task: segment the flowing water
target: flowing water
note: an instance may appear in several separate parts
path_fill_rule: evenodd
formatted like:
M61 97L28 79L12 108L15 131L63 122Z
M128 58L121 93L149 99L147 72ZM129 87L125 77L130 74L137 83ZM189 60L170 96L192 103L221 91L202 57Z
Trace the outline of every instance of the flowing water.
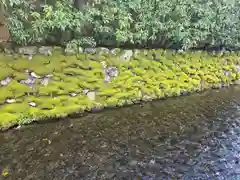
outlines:
M83 117L66 119L61 121L42 124L33 124L17 130L13 129L0 134L0 167L2 171L7 171L9 175L0 178L8 180L105 180L164 180L172 179L195 180L236 180L240 178L240 87L235 87L218 90L213 90L199 94L148 103L117 109L106 110L100 113L90 114Z

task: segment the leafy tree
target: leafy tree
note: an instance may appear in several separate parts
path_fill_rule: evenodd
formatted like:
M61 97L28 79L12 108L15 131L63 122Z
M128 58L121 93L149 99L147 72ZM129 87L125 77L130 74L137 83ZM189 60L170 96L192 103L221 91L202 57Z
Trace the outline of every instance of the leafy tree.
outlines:
M58 0L34 0L31 2L24 0L1 0L8 13L8 23L14 43L24 45L38 43L45 43L50 41L54 43L58 43L70 46L93 46L97 45L108 46L122 46L127 45L151 47L158 46L166 48L171 47L183 48L184 49L209 47L216 46L236 49L240 47L240 39L239 35L240 29L240 2L236 0L154 0L147 1L143 0L74 0L70 1ZM57 37L62 36L60 43Z

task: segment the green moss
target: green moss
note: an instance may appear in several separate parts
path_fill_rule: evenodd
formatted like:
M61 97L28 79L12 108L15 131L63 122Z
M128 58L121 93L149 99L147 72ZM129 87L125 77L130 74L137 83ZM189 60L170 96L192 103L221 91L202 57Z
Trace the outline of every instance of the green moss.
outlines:
M16 60L10 63L9 64L10 67L18 71L23 71L24 73L24 70L28 69L29 65L30 62L24 59L19 59L17 60Z
M89 77L85 80L89 83L93 83L93 84L98 82L102 80L102 79L97 78L99 77L91 76L93 77Z
M137 67L133 69L132 72L137 74L137 75L141 76L146 74L146 70L142 69L142 68Z
M54 66L50 65L44 65L44 66L37 68L30 68L30 70L34 71L37 75L42 76L49 75L47 74L52 74L54 72L55 68Z
M93 69L102 69L102 64L100 62L94 61L89 61L89 66Z
M12 80L14 81L11 81L9 85L7 87L9 90L10 91L12 92L15 98L17 98L25 95L31 93L35 92L36 91L32 89L26 85L16 82L18 81Z
M84 76L86 73L87 72L81 69L73 68L67 68L63 70L63 73L70 75L74 75L72 76L76 75L80 75Z
M4 67L0 67L0 73L1 71L0 76L0 80L3 80L7 77L11 77L12 76L14 71L13 70L12 68Z
M200 87L199 86L201 82L201 79L191 79L190 82L192 85Z
M128 77L130 78L126 79L125 83L130 85L134 85L134 84L139 82L146 81L145 79L148 79L150 82L149 78L144 78L140 76L131 76L133 77Z
M57 76L53 76L52 79L52 80L57 81L61 81L61 77Z
M119 100L117 98L113 97L110 97L106 99L106 106L110 107L114 107L118 105L119 104Z
M34 55L31 61L35 62L33 63L44 64L49 64L51 60L51 58L47 56L43 56L39 54L35 55ZM51 57L54 58L54 56Z
M25 112L29 109L29 105L24 103L14 103L12 104L5 104L2 108L1 106L0 112L13 113L21 113Z
M178 74L178 78L177 79L182 82L189 81L189 77L186 73L182 72Z
M55 80L54 77L56 77L57 81L64 81L66 77L67 79L68 76L61 72L62 73L58 72L53 72L53 78L51 78Z
M206 75L203 77L203 81L204 80L209 83L213 83L214 84L219 82L219 79L214 75Z
M137 56L128 61L118 61L119 56L108 54L94 55L82 53L71 56L65 56L58 52L49 57L36 55L31 62L25 57L20 56L15 58L2 56L0 54L0 69L1 71L0 80L4 79L9 76L13 77L13 81L5 87L0 87L0 102L1 106L0 111L0 118L3 113L8 118L0 121L0 128L7 127L16 124L23 124L32 122L34 120L39 120L47 118L64 117L72 113L81 112L98 107L121 106L142 100L148 101L153 99L165 97L178 96L185 92L190 92L201 91L210 88L218 88L221 83L228 85L240 78L240 74L234 64L240 64L237 54L230 54L222 56L204 52L188 52L178 53L170 51L154 49L152 50L141 50ZM36 87L32 89L25 85L19 83L19 81L29 78L24 70L32 70L38 75L43 76L49 74L54 74L47 86L41 85L40 80L37 80ZM111 79L110 83L104 83L104 70L101 61L103 61L109 66L118 67L119 75ZM96 98L93 102L83 93L83 89L88 89L96 92ZM17 103L8 104L4 103L6 99L16 99ZM30 107L29 102L35 102L37 107ZM77 93L74 98L69 95L73 93ZM152 60L154 53L157 57L156 60ZM229 76L225 76L225 71L229 71Z
M18 120L18 124L28 124L36 120L39 120L46 117L46 115L44 111L44 110L41 109L37 107L29 107L28 110L20 114L19 115Z
M28 79L28 74L23 72L14 71L13 74L14 79L18 81L24 80Z
M59 97L61 100L63 106L79 105L79 107L81 107L81 103L84 101L90 102L87 96L82 94L79 95L75 97L68 97L68 99L66 99Z
M0 102L1 104L5 102L5 100L9 98L10 99L14 98L14 95L12 91L10 90L8 89L10 88L5 87L1 87L0 92L1 90L0 97Z
M171 90L169 93L170 93L170 96L180 96L181 94L181 88L177 88L179 87L172 89Z
M104 88L99 90L101 91L97 93L99 96L113 96L115 94L120 92L122 90L116 89L112 89Z
M230 80L234 80L237 79L237 74L233 72L231 72L229 76Z
M79 111L79 106L77 105L70 105L72 106L59 107L55 107L52 109L48 111L46 115L49 117L56 118L61 118L65 117L69 114L74 113Z
M131 93L132 94L129 90L129 92L121 92L114 95L113 97L117 99L125 99L131 97Z
M93 75L99 77L99 78L103 78L104 77L104 73L103 69L94 69L91 71Z
M39 87L38 92L39 95L42 96L54 96L64 94L67 92L64 92L63 88L66 86L63 84L59 85L61 84L51 84L47 86L43 86Z
M58 94L58 95L74 92L81 92L82 90L83 89L79 87L79 83L80 84L76 78L76 80L72 78L73 79L67 79L66 77L65 82L64 81L60 82L54 82L49 86L45 87L46 90L50 90L50 88L52 88L50 92L51 93Z
M77 66L82 69L87 70L91 69L92 68L89 63L89 61L78 61L80 62L76 62L78 63Z
M165 95L163 90L161 89L159 89L155 91L155 93L158 99L159 98L163 98Z
M81 81L80 83L79 81L79 86L83 89L87 89L94 90L95 88L93 85L93 84L83 81Z
M18 116L15 114L13 114L5 112L0 112L0 130L3 130L12 126L13 125L17 124L17 120Z
M45 65L46 61L44 60L38 60L34 61L34 60L29 61L28 59L19 59L9 63L9 66L18 71L25 72L23 71L28 70L37 71L39 69L43 69L46 64Z
M8 63L12 61L12 59L13 61L15 57L10 56L0 53L0 67L8 67Z
M223 68L223 70L227 71L231 70L232 67L228 65L225 65Z
M87 99L82 99L84 100L80 99L78 102L79 106L79 109L82 109L88 111L92 109L94 107L95 103L94 102L89 100L90 99L85 98Z
M155 91L156 93L156 89L151 86L145 86L147 87L143 87L142 86L141 91L143 97L147 95L149 98L150 96L152 100L153 99L157 97Z
M61 101L60 99L56 97L52 98L46 97L41 97L38 102L35 103L37 103L39 108L44 109L53 109L54 107L61 106Z
M39 104L43 101L40 99L42 97L28 96L26 97L25 97L24 101L28 103L30 102L34 102L38 104Z

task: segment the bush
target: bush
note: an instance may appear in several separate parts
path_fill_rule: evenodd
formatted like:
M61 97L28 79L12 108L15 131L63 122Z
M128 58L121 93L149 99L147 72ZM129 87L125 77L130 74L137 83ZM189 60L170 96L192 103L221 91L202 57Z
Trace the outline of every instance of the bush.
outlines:
M6 6L9 14L8 20L13 42L17 44L24 45L38 43L53 43L62 44L73 43L79 46L93 46L97 45L106 46L138 46L149 47L156 46L166 48L181 48L185 49L194 48L223 47L232 49L236 49L240 47L240 39L239 35L240 29L240 3L236 0L191 0L187 1L183 0L155 0L151 1L139 0L94 0L81 9L75 7L76 2L60 0L55 0L55 3L42 3L38 0L39 4L23 0L9 0ZM61 36L61 40L59 42L59 36Z

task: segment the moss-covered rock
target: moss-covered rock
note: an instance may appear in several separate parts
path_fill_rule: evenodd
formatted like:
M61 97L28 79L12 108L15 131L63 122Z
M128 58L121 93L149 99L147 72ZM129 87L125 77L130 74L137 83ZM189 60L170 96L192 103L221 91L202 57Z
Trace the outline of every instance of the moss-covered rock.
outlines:
M36 55L30 60L22 56L7 56L4 54L0 54L0 81L10 77L12 79L7 83L3 83L0 87L0 129L5 129L13 125L29 123L36 120L42 120L48 118L64 117L73 113L79 113L97 108L122 106L125 104L132 104L141 100L148 101L159 98L163 98L175 96L191 92L197 92L212 88L218 88L224 85L229 85L235 83L240 77L240 60L237 53L221 54L202 52L177 52L158 49L146 50L134 50L127 60L121 61L121 49L115 49L115 50L102 53L98 53L92 54L81 52L77 54L66 56L59 51L53 50L52 56ZM108 82L104 81L106 74L105 67L115 67L118 71L118 75ZM39 76L33 85L21 84L22 80L28 80L30 76L27 72L32 72ZM41 78L47 77L51 75L47 84L41 83ZM94 98L89 97L89 93L94 94ZM10 103L5 102L10 99L15 100Z

